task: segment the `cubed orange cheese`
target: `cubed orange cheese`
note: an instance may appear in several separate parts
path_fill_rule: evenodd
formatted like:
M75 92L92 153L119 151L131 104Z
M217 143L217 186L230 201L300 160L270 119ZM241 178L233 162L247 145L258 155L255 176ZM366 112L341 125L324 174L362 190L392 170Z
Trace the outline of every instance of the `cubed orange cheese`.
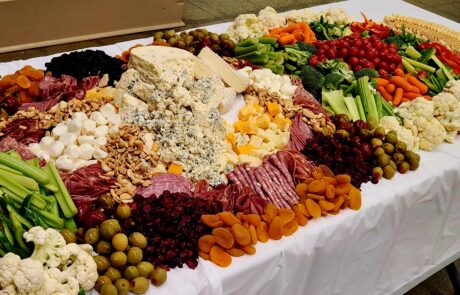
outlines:
M284 117L283 115L279 114L273 120L274 123L283 131L284 131L290 126L292 121L289 119Z
M270 121L271 123L271 118L269 114L265 113L264 114L258 117L257 119L258 127L263 129L267 129L269 126Z
M270 115L274 117L281 113L281 107L278 103L274 102L267 102L267 110Z
M235 134L233 133L228 133L227 136L227 140L233 145L231 146L235 146L236 145L236 141Z
M239 154L250 154L252 150L254 150L256 147L254 145L250 144L244 144L246 145L237 146L236 151Z
M256 102L257 103L253 103L253 108L255 112L256 113L260 113L258 114L264 113L264 109Z
M172 162L168 168L168 173L176 174L180 175L182 173L183 169L182 165L178 164L177 164L173 162L173 164Z
M242 131L243 133L243 129L245 125L245 122L243 121L238 121L234 123L233 126L236 131L241 133Z
M244 122L244 125L241 133L244 133L250 135L257 134L258 130L257 120L255 118L251 117L249 120Z
M256 110L252 104L245 104L239 111L238 116L239 120L247 120L253 115L256 113Z

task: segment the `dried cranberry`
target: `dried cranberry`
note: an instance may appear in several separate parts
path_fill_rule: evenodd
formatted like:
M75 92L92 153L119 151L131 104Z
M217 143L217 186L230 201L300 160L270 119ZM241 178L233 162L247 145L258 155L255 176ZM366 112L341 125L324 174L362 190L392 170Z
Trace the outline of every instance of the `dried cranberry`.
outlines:
M96 210L86 213L84 216L83 223L85 229L90 228L100 224L107 219L106 215L103 212Z

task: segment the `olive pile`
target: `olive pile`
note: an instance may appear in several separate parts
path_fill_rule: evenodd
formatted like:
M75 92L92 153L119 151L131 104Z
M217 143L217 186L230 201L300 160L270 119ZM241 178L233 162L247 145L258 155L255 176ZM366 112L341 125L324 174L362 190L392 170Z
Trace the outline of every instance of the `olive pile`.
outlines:
M395 131L390 131L385 136L385 130L381 127L379 127L374 130L371 140L371 144L374 151L374 162L375 166L372 171L372 178L379 180L382 176L387 179L392 179L396 172L397 171L402 174L406 173L409 170L416 170L419 166L420 156L416 153L407 149L406 143L399 141Z
M129 293L130 291L135 294L145 294L149 288L149 278L154 285L158 286L164 283L167 276L166 271L162 268L156 268L149 262L143 260L143 251L147 246L147 240L145 236L138 232L133 232L128 236L123 232L120 224L117 219L108 219L97 227L89 228L84 234L84 241L94 247L95 251L98 255L93 257L96 264L99 276L96 282L95 289L103 295L111 295L115 294L124 295ZM131 210L129 206L125 204L120 204L115 211L115 216L119 219L126 219L131 215Z
M196 55L199 53L202 48L206 46L208 47L221 56L234 56L235 43L230 39L228 34L222 34L212 33L203 28L179 33L181 34L176 33L175 30L161 31L154 33L154 41L168 43L170 46L184 49Z

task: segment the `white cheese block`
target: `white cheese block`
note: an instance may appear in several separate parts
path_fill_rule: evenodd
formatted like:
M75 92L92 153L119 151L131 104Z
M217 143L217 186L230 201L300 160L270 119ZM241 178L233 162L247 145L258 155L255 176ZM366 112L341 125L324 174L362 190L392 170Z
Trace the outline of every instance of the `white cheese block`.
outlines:
M229 87L225 87L223 93L223 97L218 107L219 110L221 114L223 114L229 112L235 104L236 102L236 92L233 88Z
M229 86L233 88L238 92L242 92L248 88L249 84L249 79L240 74L235 70L220 57L209 48L205 47L199 52L198 56L203 62L205 64L211 69Z

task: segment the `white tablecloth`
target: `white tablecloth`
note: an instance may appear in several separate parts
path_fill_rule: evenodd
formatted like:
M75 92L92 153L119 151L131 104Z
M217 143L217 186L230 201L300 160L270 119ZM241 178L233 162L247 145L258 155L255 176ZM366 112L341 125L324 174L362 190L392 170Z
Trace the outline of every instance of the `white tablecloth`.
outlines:
M149 294L339 294L402 294L441 268L460 257L460 140L453 145L443 144L432 152L421 152L421 164L418 170L404 175L398 174L391 181L383 180L377 185L367 184L363 186L363 199L361 211L346 210L335 216L330 216L311 221L292 236L263 244L258 242L256 255L234 258L230 267L223 269L201 259L196 270L176 269L169 272L167 283L160 288L151 288ZM444 24L460 31L460 24L446 19L401 1L354 0L315 7L315 11L331 6L342 7L360 21L359 11L364 11L368 17L378 20L393 13L416 16L420 18ZM0 64L0 74L10 73L27 64L42 68L52 56ZM117 54L135 44L151 42L151 37L97 48L111 55ZM220 24L207 27L210 31L223 32L229 24Z

